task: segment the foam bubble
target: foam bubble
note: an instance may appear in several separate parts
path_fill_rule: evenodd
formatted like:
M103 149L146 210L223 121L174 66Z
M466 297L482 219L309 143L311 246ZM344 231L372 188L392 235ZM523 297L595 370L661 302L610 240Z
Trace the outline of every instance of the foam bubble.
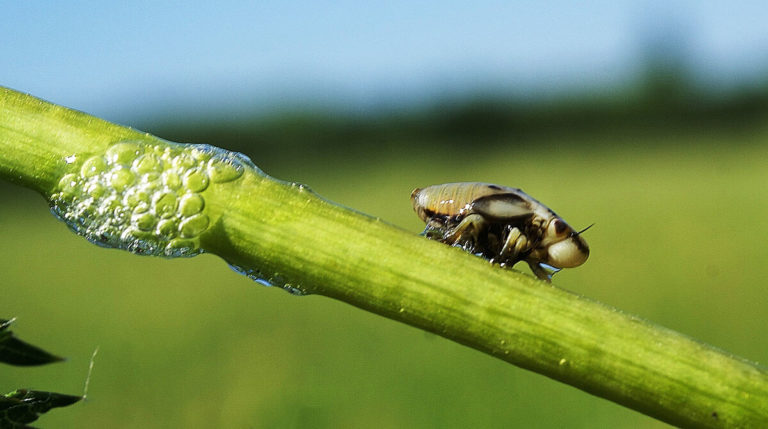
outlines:
M205 192L213 184L232 182L242 176L246 167L257 169L245 156L205 145L183 145L172 143L129 140L115 143L108 147L104 153L69 157L74 160L83 159L82 163L72 162L72 170L60 178L50 198L51 211L74 231L100 246L123 249L140 254L160 255L171 257L201 254L200 236L206 232L211 223L210 214L206 212Z

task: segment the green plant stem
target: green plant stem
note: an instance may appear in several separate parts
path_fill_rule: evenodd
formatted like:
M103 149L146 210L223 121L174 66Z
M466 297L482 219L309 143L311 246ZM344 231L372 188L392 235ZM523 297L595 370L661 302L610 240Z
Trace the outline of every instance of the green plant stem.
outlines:
M0 177L45 194L50 191L54 184L60 177L69 155L102 151L111 142L123 139L146 135L135 130L110 123L83 113L52 104L12 90L0 87L0 146L4 151L0 165Z
M502 269L457 249L434 242L320 198L306 187L279 181L248 168L238 181L204 191L213 224L201 237L201 247L280 286L285 283L305 292L327 296L431 332L676 425L690 427L768 427L768 370L659 326L511 270ZM5 89L0 89L0 177L40 191L46 198L69 167L62 157L103 152L109 144L129 137L165 144L162 140Z

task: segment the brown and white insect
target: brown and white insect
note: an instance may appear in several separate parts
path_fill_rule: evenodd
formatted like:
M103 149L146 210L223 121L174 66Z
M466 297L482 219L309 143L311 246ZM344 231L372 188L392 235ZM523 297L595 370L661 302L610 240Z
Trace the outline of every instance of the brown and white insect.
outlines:
M589 255L589 247L581 235L584 230L577 232L553 211L519 189L486 183L469 182L437 185L416 189L410 194L414 209L426 225L423 235L447 244L461 247L470 252L484 257L503 266L511 266L520 261L525 261L537 277L549 281L554 273L563 268L577 267L585 262Z

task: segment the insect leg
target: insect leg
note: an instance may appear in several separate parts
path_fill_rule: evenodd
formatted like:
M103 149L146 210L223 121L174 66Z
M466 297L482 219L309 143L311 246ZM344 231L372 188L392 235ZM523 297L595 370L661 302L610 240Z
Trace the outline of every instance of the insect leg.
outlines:
M540 279L550 283L552 276L560 270L556 269L549 270L545 268L542 264L530 261L526 261L534 274Z
M458 245L472 250L477 240L481 230L485 224L484 218L478 214L470 214L463 219L456 227L447 231L444 235L442 241L451 245Z
M525 235L516 227L513 227L509 232L499 255L501 261L511 261L516 262L521 254L529 249L529 241Z
M443 223L435 219L431 219L426 225L424 231L420 234L430 239L437 240L442 240L442 238L445 234L446 229Z

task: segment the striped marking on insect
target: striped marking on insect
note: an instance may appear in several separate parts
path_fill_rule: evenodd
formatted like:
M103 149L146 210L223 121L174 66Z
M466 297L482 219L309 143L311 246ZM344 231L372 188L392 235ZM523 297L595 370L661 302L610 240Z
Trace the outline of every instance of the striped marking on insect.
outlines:
M511 266L524 260L538 278L550 281L553 274L563 268L572 268L583 264L589 256L589 248L581 233L590 227L577 232L553 211L518 188L514 188L478 182L444 184L415 189L410 196L417 215L427 224L423 234L428 238L461 248L504 266Z

